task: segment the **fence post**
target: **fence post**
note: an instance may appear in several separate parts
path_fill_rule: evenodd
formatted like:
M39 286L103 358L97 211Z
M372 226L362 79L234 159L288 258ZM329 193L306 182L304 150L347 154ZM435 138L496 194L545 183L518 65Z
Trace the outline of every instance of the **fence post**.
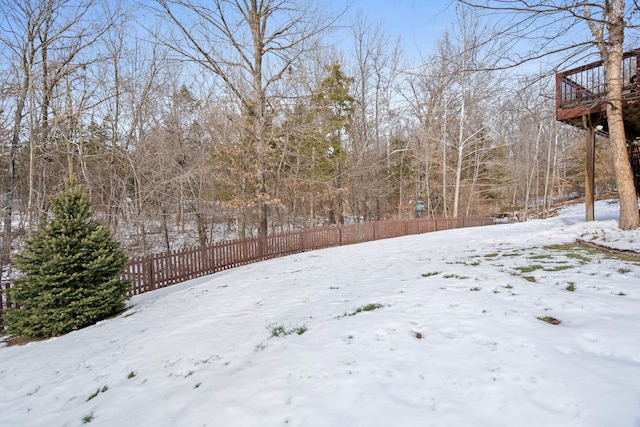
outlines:
M264 235L260 235L257 237L258 249L258 258L261 260L265 259L265 248L266 244Z
M453 228L493 224L493 219L486 217L463 218L432 218L417 220L396 220L357 224L304 229L298 232L297 238L295 233L281 233L270 237L264 235L238 240L216 242L204 247L170 251L159 254L153 254L132 258L122 277L130 277L134 284L129 293L134 295L177 283L188 279L271 258L277 256L368 241L419 233L444 230ZM5 309L11 304L6 297L6 290L10 284L6 286L0 283L0 325L2 325L2 316Z
M146 283L145 286L146 289L151 290L155 289L154 273L154 269L153 256L147 256L144 263L142 263L143 267L145 271L144 275Z
M4 310L9 307L10 303L7 296L4 291L5 291L5 284L1 282L0 283L0 329L4 327ZM6 289L10 288L7 284Z

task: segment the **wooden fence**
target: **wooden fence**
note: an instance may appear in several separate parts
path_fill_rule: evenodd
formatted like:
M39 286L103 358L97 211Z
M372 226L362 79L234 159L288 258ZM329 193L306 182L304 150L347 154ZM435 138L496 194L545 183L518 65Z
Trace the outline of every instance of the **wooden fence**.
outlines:
M208 245L140 256L132 258L121 278L133 281L128 294L132 296L239 266L274 258L313 250L359 243L376 240L457 228L491 225L494 219L486 217L466 217L464 218L443 218L381 221L299 230L249 238L222 241ZM0 327L2 323L2 308L10 307L11 303L3 293L11 284L0 284Z
M465 218L448 218L383 221L299 230L256 237L218 242L208 245L136 257L132 258L129 265L123 274L123 278L132 280L130 295L135 295L232 268L268 259L312 250L353 244L382 239L449 229L493 224L493 219L484 217L469 217Z

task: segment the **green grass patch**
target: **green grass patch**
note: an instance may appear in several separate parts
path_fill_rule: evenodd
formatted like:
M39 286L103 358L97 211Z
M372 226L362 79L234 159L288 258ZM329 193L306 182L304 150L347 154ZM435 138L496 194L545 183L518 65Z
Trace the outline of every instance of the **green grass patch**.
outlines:
M132 371L128 374L127 379L131 379L135 377L136 375L137 374L133 371Z
M84 416L82 419L82 423L85 424L90 423L94 418L93 414L91 414Z
M625 268L621 268L617 270L618 272L618 273L622 274L626 274L632 271L633 270Z
M364 312L369 312L384 307L384 305L376 303L371 303L357 308L353 311L349 313L345 313L345 316L354 316L357 314Z
M535 265L519 267L514 268L522 273L528 273L541 269L545 268L541 265L535 264L537 265Z
M436 271L432 272L424 273L420 276L425 277L429 277L437 275L441 273L442 272Z
M536 282L536 281L535 277L531 276L522 276L522 278L530 282Z
M98 396L99 393L103 393L107 391L108 389L108 387L107 386L103 386L102 388L97 390L88 397L86 401L89 401L93 399Z
M565 289L568 291L572 292L576 290L574 283L570 282L566 287Z
M535 255L530 257L530 259L535 260L552 259L554 258L550 255L546 254L541 254L539 255Z
M581 264L586 264L590 262L591 258L579 253L568 253L564 254L569 258L575 259L579 261L580 261Z
M447 274L442 277L444 278L449 278L464 279L468 279L469 277L467 276L463 276L455 274Z
M492 253L484 255L485 258L494 258L499 256L500 255L496 252Z
M598 255L598 251L590 248L586 248L574 243L566 244L550 245L543 247L548 250L562 252L563 255L571 259L574 259L579 261L583 264L589 263L594 256Z
M544 268L544 271L551 272L561 271L573 268L573 266L567 265L561 265L559 266Z
M270 326L270 331L271 337L278 337L285 336L293 334L301 335L305 333L308 329L305 325L287 328L283 325L276 325L271 327Z
M501 255L504 257L515 257L523 255L520 253L515 252L513 253L508 253Z
M612 259L632 263L635 265L640 265L640 254L620 253L607 253L605 256L606 259Z

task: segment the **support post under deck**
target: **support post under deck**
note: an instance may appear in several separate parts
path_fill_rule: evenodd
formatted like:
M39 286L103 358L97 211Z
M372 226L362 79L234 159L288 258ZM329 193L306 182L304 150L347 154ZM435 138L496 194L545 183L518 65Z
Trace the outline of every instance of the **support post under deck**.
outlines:
M586 153L586 163L585 186L586 221L594 221L594 216L595 182L594 178L595 162L595 129L591 123L587 127Z

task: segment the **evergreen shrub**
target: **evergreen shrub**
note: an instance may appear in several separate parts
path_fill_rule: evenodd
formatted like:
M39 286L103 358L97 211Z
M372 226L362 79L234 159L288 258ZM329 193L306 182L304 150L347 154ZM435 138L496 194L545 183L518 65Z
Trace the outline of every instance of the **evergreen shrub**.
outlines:
M15 265L21 273L10 290L9 298L20 306L7 311L5 317L8 333L32 337L51 337L91 325L123 310L130 282L119 279L129 260L109 230L92 218L88 193L80 187L75 179L71 178L65 184L65 188L51 200L53 216L42 224L38 232L28 237L23 253L17 256Z

